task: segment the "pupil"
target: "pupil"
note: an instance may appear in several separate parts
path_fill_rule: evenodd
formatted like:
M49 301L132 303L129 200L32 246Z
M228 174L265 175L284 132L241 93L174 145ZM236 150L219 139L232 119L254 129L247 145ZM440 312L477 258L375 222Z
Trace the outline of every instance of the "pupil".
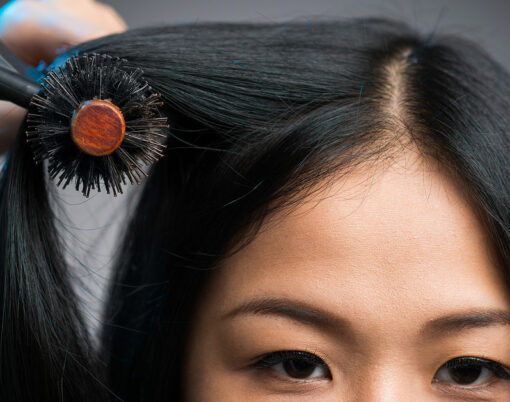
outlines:
M460 384L465 384L463 385L469 384L475 381L479 377L481 373L482 367L478 366L467 366L469 367L464 367L450 368L450 374L453 380Z
M310 363L303 359L295 359L291 360L284 361L284 367L286 371L291 377L298 378L303 378L307 377L312 374L315 368L314 364Z

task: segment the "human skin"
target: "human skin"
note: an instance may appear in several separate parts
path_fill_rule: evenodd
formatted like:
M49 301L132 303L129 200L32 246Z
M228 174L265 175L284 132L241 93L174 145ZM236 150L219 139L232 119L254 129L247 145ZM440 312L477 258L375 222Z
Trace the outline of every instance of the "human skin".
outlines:
M64 49L74 45L106 35L125 31L128 27L114 9L107 5L91 0L48 0L44 1L26 0L10 1L0 9L0 39L16 56L29 65L36 66L41 62L48 64ZM13 142L26 115L26 109L5 101L0 101L0 153L7 151Z
M510 373L510 295L492 245L476 211L468 201L460 181L451 178L433 162L426 161L411 147L390 162L357 169L343 177L335 178L326 191L313 194L291 210L278 212L269 218L249 245L223 262L201 296L190 335L184 366L185 402L245 401L506 401L510 400L510 381L490 368L449 369L443 364L457 357L472 356L501 362ZM263 355L282 350L306 351L322 359L327 366L310 364L299 367L303 360L257 369L253 366ZM257 304L254 312L248 307L238 314L232 313L251 300L280 300L276 303ZM313 309L306 313L286 304L290 302ZM330 315L328 320L316 322L317 312Z

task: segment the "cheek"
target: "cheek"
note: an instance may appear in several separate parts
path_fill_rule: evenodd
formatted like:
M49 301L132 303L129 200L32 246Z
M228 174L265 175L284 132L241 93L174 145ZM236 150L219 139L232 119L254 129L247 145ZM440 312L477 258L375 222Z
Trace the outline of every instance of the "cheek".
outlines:
M185 375L186 380L185 385L185 402L214 402L218 401L227 402L249 401L258 402L267 402L271 400L265 395L258 393L259 390L253 388L248 378L242 370L237 371L229 368L223 364L222 359L219 355L220 349L211 343L211 338L203 338L196 341L196 347L191 349L188 355L188 363ZM276 399L280 401L290 401L293 399Z

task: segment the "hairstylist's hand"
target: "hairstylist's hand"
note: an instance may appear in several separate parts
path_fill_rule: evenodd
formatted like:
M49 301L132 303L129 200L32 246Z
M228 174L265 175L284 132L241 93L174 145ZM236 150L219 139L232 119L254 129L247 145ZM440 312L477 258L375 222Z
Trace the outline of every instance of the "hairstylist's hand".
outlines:
M0 38L5 45L22 60L28 64L36 66L42 61L49 63L57 56L60 49L102 36L127 30L127 25L119 15L110 7L93 0L19 0L10 2L0 9ZM7 151L12 143L26 114L26 110L6 101L0 101L0 153Z

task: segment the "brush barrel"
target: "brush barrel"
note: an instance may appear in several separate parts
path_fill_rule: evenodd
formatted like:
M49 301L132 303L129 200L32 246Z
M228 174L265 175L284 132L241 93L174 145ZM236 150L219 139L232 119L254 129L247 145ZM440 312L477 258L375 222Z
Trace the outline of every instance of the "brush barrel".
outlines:
M71 125L71 132L72 138L76 145L84 152L93 156L102 156L110 154L116 150L121 144L125 135L125 120L119 108L112 103L106 100L90 100L82 103L74 112Z

